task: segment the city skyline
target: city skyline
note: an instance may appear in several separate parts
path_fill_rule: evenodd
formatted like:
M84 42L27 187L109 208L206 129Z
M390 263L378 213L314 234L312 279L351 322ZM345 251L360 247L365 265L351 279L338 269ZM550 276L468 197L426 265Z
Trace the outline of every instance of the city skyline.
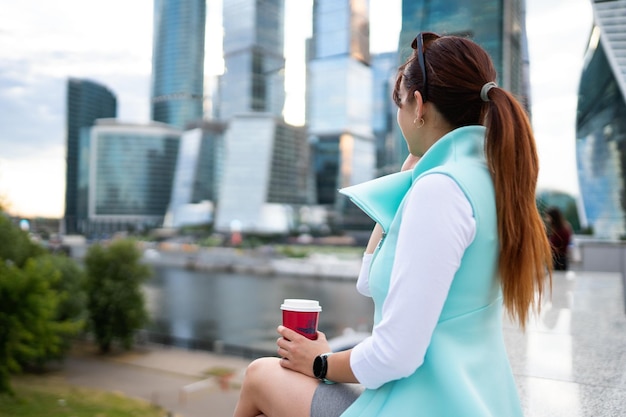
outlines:
M0 125L0 198L12 214L25 216L62 217L65 185L65 85L69 76L94 80L110 88L118 97L118 118L124 122L148 122L152 35L152 0L139 0L130 3L114 0L97 5L69 0L34 5L34 0L18 2L0 0L4 20L0 34L0 102L3 110ZM576 99L584 52L592 21L590 2L585 0L557 0L547 5L538 0L529 0L527 4L527 25L530 55L532 111L541 162L540 187L560 189L573 194L578 194L574 148ZM297 106L303 99L304 38L310 34L310 0L286 0L286 50L287 59L285 119L291 123L302 124L303 116ZM381 52L397 48L400 1L371 0L372 52ZM215 42L207 45L207 75L220 70L219 43L219 1L209 0L207 7L207 38ZM88 17L99 15L97 21Z

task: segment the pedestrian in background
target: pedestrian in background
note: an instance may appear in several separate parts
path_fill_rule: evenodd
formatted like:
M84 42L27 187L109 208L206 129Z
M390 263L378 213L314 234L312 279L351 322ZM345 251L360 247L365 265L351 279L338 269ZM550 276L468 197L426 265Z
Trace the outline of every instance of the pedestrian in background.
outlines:
M570 224L564 217L561 211L558 207L553 206L546 210L548 234L553 256L553 269L560 271L567 271L569 267L569 260L568 251L572 238L572 229Z
M252 362L246 372L235 417L249 417L262 414L269 417L326 416L467 416L522 417L522 410L504 344L502 330L502 305L523 329L533 308L538 310L545 285L550 282L551 252L544 225L535 205L535 190L539 166L535 142L526 112L511 94L495 84L496 74L491 58L480 46L466 38L421 32L412 42L412 56L399 68L393 98L398 107L397 119L410 153L401 172L341 190L377 222L364 255L356 290L373 298L375 309L373 334L350 350L332 353L323 332L315 341L279 325L278 358L262 358Z

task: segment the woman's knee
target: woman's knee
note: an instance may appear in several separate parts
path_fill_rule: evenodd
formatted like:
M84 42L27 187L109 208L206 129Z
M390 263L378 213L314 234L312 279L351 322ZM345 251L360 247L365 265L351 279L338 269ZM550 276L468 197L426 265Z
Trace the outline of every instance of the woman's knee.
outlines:
M262 383L267 381L269 376L276 372L280 368L279 359L271 357L263 357L265 358L260 358L253 361L249 364L245 372L244 383L249 383L254 384L258 382Z

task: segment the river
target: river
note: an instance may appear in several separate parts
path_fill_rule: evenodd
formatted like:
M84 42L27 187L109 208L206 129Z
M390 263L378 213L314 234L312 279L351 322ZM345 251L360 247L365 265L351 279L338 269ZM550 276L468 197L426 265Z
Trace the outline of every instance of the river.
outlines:
M369 332L372 325L373 305L371 299L361 296L356 290L354 280L318 278L298 276L274 276L194 270L168 266L155 266L153 276L144 286L147 306L151 320L144 333L148 340L182 347L215 351L249 357L254 357L275 352L276 326L281 323L280 304L287 298L306 298L319 300L322 307L319 323L319 330L323 331L329 339L341 336L346 328Z

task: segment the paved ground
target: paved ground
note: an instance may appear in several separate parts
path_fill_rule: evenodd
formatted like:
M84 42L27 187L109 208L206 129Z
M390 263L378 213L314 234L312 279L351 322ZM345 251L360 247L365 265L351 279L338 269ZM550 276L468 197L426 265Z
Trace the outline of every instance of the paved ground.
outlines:
M526 417L626 417L626 319L621 275L612 273L577 272L555 275L552 299L545 304L541 315L529 325L526 333L522 333L512 324L505 324L505 337L524 408ZM237 386L249 360L161 346L148 346L126 354L121 354L104 359L95 354L93 349L83 349L69 358L63 369L63 374L69 383L89 387L117 391L158 404L180 417L216 417L231 416L239 393ZM218 367L232 368L236 374L228 389L221 388L216 377L207 378L205 372Z

